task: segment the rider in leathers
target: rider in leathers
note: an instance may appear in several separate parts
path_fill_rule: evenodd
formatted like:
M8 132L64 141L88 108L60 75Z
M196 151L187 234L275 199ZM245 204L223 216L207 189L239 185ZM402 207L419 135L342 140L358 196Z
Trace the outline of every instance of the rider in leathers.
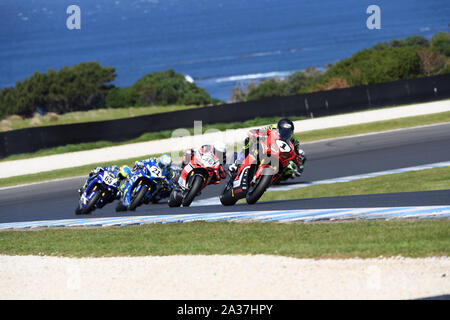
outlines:
M295 151L298 156L295 162L293 160L287 167L292 173L292 178L298 177L302 174L306 160L305 152L300 147L300 141L294 134L294 125L292 121L286 118L282 118L276 125L272 125L259 129L253 129L248 132L248 135L245 140L243 149L236 160L228 169L231 173L237 170L238 166L248 155L250 151L256 144L259 138L267 135L268 131L275 130L279 132L281 139L286 141L290 140L294 146Z

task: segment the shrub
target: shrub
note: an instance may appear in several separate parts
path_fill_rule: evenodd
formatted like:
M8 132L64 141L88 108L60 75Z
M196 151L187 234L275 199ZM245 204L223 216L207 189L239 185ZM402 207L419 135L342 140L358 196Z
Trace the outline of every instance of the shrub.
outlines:
M350 86L366 85L375 83L393 81L397 80L414 78L422 75L419 58L416 51L421 48L417 46L407 47L388 47L384 49L369 49L363 50L357 53L350 58L340 61L331 67L322 81L322 83L328 82L330 78L345 78Z
M255 100L264 98L268 98L287 94L286 93L286 87L285 83L278 78L273 78L266 80L262 81L259 85L250 90L247 95L247 100Z
M444 55L432 50L422 49L417 51L417 55L418 54L422 71L426 76L438 75L444 73L450 64L450 59Z
M429 47L430 43L428 39L422 36L413 35L413 36L406 38L407 39L397 40L397 39L386 42L379 43L374 46L373 49L380 50L382 50L391 47L399 47L412 46Z
M108 93L105 99L105 103L106 107L113 108L122 108L136 105L138 98L137 94L133 87L129 87L123 88L118 87L116 88L112 88Z
M433 36L431 42L431 48L437 52L444 55L448 57L450 57L450 33L439 32L439 33Z
M135 93L138 105L204 105L216 103L218 101L211 98L209 94L204 89L199 87L193 83L187 81L183 75L175 72L174 70L169 70L162 72L156 72L152 74L146 74L133 85L132 89Z
M317 87L319 91L330 90L344 88L350 87L349 86L346 79L344 78L339 78L333 77L329 79L323 84L318 84Z
M303 71L299 71L292 74L283 80L276 78L271 78L263 81L257 85L253 84L247 91L246 100L253 100L271 97L289 95L294 95L299 93L303 93L304 88L310 87L312 84L316 83L319 78L322 77L323 73L314 67L310 67ZM244 93L244 91L240 94Z
M51 69L46 73L42 73L36 72L31 76L22 82L16 82L15 88L7 88L0 91L0 116L4 116L15 113L24 116L30 116L39 108L49 112L62 113L71 111L84 110L95 108L104 104L104 99L108 91L112 86L107 84L115 79L115 69L110 67L101 67L97 62L89 62L71 67L65 67L57 72Z

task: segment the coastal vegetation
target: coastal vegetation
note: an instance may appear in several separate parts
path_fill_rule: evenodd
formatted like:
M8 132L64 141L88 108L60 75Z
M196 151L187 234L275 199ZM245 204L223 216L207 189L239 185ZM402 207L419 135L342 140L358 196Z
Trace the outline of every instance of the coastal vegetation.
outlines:
M50 68L47 73L36 72L22 82L18 81L15 87L0 89L0 119L13 115L29 118L36 114L54 113L58 115L78 111L85 111L103 108L117 108L136 107L206 105L219 103L219 100L211 98L209 94L203 89L185 79L183 75L171 70L145 75L130 87L116 87L110 83L116 78L115 68L107 66L101 66L96 62L86 62L70 67L65 67L57 71Z
M220 103L221 101L211 98L205 89L201 88L187 80L184 76L171 69L163 72L157 72L145 75L129 87L122 88L118 87L111 89L106 97L105 103L106 107L115 108L122 108L132 106L147 106L158 105L162 106L175 105L207 105Z
M372 48L359 51L351 57L326 66L324 70L319 70L314 67L310 67L303 71L298 71L283 79L279 78L270 78L258 83L250 82L243 88L234 88L229 99L233 101L247 101L279 96L299 94L386 82L416 78L450 73L450 33L439 32L430 39L420 36L413 36L400 40L393 40L376 44Z

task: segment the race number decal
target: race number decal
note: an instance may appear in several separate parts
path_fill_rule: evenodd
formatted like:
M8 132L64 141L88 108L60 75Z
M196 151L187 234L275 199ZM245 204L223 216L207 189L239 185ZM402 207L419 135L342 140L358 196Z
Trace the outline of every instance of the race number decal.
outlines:
M213 166L215 164L215 160L212 154L208 153L203 155L202 155L201 159L203 163L207 166Z
M105 183L112 186L116 184L117 180L114 176L108 173L103 176L103 179L104 183Z
M157 177L161 177L162 172L161 171L158 167L154 166L153 165L150 169L150 171L151 175Z
M291 149L288 143L285 142L281 140L276 140L276 144L277 144L281 151L282 152L290 152L291 150Z

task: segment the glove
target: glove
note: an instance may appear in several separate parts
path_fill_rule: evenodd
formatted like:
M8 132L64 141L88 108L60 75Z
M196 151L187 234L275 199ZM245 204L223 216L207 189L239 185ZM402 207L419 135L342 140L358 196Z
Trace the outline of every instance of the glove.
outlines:
M103 168L99 167L96 168L90 172L89 177L90 177L97 174L101 171L103 171Z
M292 174L291 175L292 178L298 177L302 174L301 173L303 170L300 171L299 169L300 167L296 165L292 160L287 166L288 169L291 170Z
M300 149L298 149L298 155L300 160L302 164L306 161L306 156L304 150Z

